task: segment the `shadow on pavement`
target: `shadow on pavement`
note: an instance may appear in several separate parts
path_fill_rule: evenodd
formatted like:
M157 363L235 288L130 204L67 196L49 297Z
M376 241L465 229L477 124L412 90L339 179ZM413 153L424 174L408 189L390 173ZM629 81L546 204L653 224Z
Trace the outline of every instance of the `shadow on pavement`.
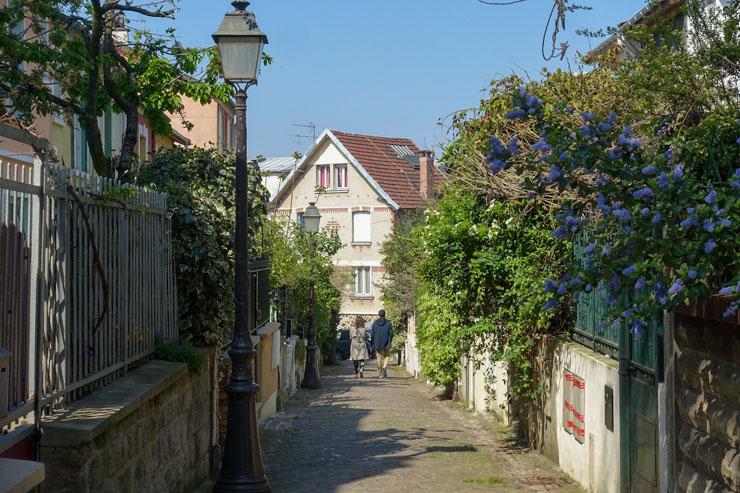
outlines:
M396 396L401 400L405 392L411 391L403 376L393 375L383 381L373 378L355 379L349 366L341 365L324 371L323 388L315 391L300 391L289 400L283 413L266 421L261 432L264 460L274 492L331 492L358 479L371 478L382 488L384 478L390 471L408 466L410 461L422 455L436 454L434 459L443 463L454 454L465 454L478 451L474 446L456 444L445 432L453 436L460 430L450 429L431 429L412 425L414 409L407 409L395 402L383 402ZM382 426L387 421L390 426Z

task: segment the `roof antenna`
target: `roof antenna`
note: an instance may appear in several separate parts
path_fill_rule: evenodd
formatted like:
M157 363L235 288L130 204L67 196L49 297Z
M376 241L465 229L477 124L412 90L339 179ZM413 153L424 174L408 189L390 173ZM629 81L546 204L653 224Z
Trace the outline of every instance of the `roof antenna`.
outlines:
M314 143L317 137L316 132L316 125L312 122L308 122L304 124L295 124L297 123L291 124L295 127L299 127L309 129L311 130L311 135L304 135L298 134L294 135L298 140L298 144L300 147L302 138L313 138L312 143Z

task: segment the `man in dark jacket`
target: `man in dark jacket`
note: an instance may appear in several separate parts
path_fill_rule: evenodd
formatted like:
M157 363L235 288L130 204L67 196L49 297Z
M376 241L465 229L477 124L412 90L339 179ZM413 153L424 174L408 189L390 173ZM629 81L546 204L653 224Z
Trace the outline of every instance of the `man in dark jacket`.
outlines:
M373 322L372 329L372 344L376 350L376 356L378 371L378 378L387 378L387 369L390 357L390 351L393 334L391 322L385 318L385 310L380 310L378 314L379 318Z

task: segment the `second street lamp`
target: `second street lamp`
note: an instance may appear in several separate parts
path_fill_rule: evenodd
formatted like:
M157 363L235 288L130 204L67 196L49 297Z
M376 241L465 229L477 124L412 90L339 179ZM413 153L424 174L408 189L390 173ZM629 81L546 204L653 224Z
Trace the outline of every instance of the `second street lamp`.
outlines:
M253 13L246 11L249 1L235 1L231 3L235 10L226 14L218 31L212 35L220 51L224 79L236 88L235 103L237 116L236 139L236 181L235 282L234 286L235 304L235 319L229 354L232 364L230 379L225 388L228 398L227 427L222 462L214 492L269 492L270 488L264 469L260 447L256 416L256 397L259 387L254 381L254 371L256 352L251 340L253 325L249 275L249 208L246 120L247 88L257 83L257 79L263 46L267 43L267 37L258 27Z
M313 269L315 252L312 251L310 259L309 310L309 321L308 341L304 377L301 386L302 388L317 389L321 387L319 368L319 364L317 356L316 312L315 307L316 303L315 296L315 285L313 277L314 270ZM315 250L315 234L319 232L321 215L319 210L312 201L303 213L303 225L304 229L311 237L311 241L312 249Z

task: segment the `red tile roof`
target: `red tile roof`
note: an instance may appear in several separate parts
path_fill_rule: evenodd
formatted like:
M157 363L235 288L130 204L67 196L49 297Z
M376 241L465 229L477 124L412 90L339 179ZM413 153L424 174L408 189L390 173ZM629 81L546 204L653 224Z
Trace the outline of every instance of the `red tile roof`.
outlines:
M348 133L331 130L333 134L401 209L408 208L420 208L426 206L426 201L420 193L419 178L419 169L402 157L390 146L406 147L418 158L421 152L412 140L403 138L381 137ZM437 187L447 179L435 166L434 171L434 182Z

